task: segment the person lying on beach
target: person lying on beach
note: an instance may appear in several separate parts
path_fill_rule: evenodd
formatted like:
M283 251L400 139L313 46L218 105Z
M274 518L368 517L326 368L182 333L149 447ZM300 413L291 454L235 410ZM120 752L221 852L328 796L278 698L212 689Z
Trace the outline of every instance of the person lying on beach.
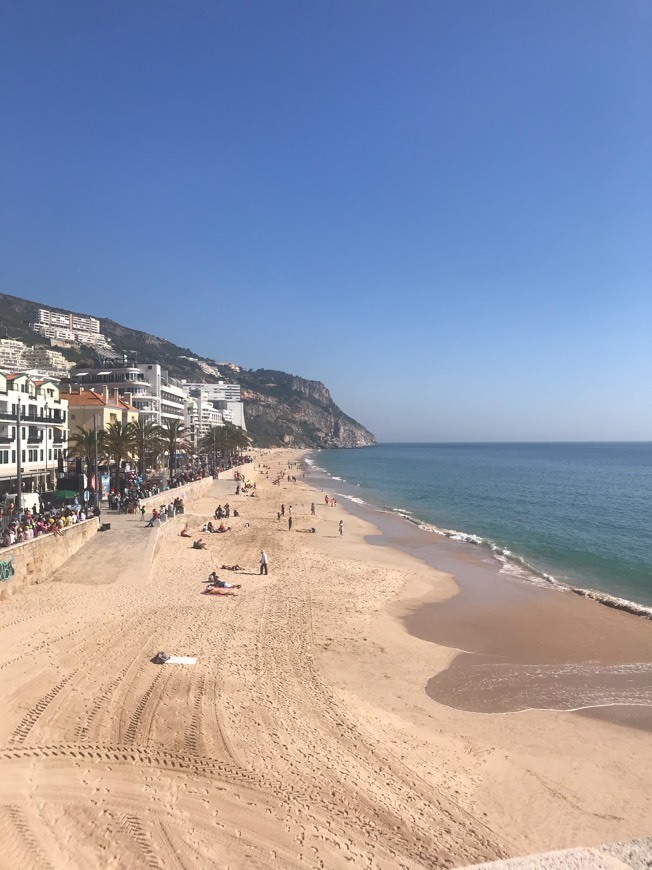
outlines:
M240 589L242 585L238 584L230 584L222 580L217 576L216 572L212 572L206 582L208 583L208 589L215 587L221 589L231 589L235 588Z
M240 564L232 565L224 565L224 563L221 567L222 570L239 571L241 571L246 570L242 567L238 565Z
M213 530L220 533L224 533L230 531L232 527L228 527L222 522L218 528L219 529Z
M179 533L181 537L190 538L191 536L189 532L188 533L188 529L187 524L181 531L180 533Z
M197 549L206 549L207 546L205 542L201 538L193 542L192 547L192 548Z
M207 587L201 594L208 595L236 595L235 588L229 588Z

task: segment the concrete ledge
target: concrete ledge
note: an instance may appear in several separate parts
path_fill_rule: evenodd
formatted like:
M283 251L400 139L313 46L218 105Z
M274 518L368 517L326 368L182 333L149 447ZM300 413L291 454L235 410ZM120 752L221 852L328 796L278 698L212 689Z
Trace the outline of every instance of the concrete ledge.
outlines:
M151 512L154 508L158 508L163 504L168 504L179 496L183 496L186 509L200 499L204 498L214 484L223 482L214 480L212 477L206 477L168 490L164 490L156 495L145 498L142 501L146 508L146 512L145 516L149 519ZM233 480L228 480L230 492L235 485ZM115 512L107 512L108 516L115 515Z
M12 577L0 582L0 600L4 600L11 596L16 590L27 585L37 584L49 580L56 571L82 547L97 534L101 522L96 518L91 518L83 522L65 528L59 536L49 533L11 547L0 549L0 563L11 563L14 573Z
M650 870L652 866L652 837L591 848L576 848L486 863L460 868L458 870Z

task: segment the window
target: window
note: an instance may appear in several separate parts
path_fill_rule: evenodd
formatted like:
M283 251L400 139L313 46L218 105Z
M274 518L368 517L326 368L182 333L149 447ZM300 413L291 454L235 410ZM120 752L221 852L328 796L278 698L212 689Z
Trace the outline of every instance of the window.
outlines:
M21 453L21 460L24 464L25 460L26 462L25 458L26 454L24 450L22 450Z
M52 449L49 449L48 452L48 459L51 460L52 460Z
M44 452L41 448L40 453L40 461L43 461L44 459Z
M9 451L7 450L0 450L0 464L8 464L9 458Z
M14 463L15 465L16 459L16 450L12 450L12 463Z
M70 416L71 420L75 420L76 419L76 415L74 414L70 414Z

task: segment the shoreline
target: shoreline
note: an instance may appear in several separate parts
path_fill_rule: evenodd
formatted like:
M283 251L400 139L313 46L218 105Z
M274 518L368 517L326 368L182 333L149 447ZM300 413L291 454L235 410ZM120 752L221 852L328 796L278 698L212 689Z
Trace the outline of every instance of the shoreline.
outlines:
M490 540L474 533L445 528L420 518L410 511L399 507L383 506L370 502L366 502L359 497L350 493L341 493L342 497L354 503L365 505L369 510L399 518L423 531L461 544L479 548L492 556L502 566L501 573L544 588L571 593L597 602L607 607L625 612L652 621L652 604L641 602L615 595L593 587L588 580L586 585L579 585L575 582L559 581L551 574L530 564L525 558ZM336 484L345 484L353 488L361 485L332 474L317 464L314 458L320 451L312 450L307 460L310 464L310 470L324 475Z
M257 486L257 497L235 496L233 482L221 475L184 517L147 531L133 516L117 517L110 535L96 536L96 551L75 557L45 585L27 587L0 608L0 687L6 712L0 725L0 803L10 806L52 866L105 867L189 864L289 868L373 866L382 870L453 867L543 850L629 839L649 833L652 755L648 734L599 719L544 710L514 714L470 712L445 705L426 694L428 680L455 667L456 650L409 633L404 617L427 601L460 605L459 584L449 571L432 568L419 550L407 555L378 526L343 506L325 507L323 492L305 482L272 484L276 470L305 457L305 450L258 451L254 463L241 469ZM228 535L204 535L208 548L197 551L176 530L187 523L194 538L219 501L239 509ZM223 578L241 585L232 596L202 596L206 576L216 568ZM13 867L24 850L12 818L0 816ZM150 661L157 651L197 658L195 666L159 666ZM293 505L293 528L276 516L280 503ZM269 575L259 575L257 560L262 547L269 555ZM244 570L231 574L219 566L239 563ZM101 562L96 578L88 569L94 558ZM257 467L260 462L272 465L269 478ZM151 571L142 540L153 554Z
M446 600L426 593L418 603L395 602L395 613L412 635L456 653L448 668L430 677L425 690L434 701L475 713L512 713L538 709L573 712L598 718L652 732L652 628L647 619L625 610L604 607L604 602L573 594L571 588L544 586L501 572L495 560L484 558L487 551L439 536L435 539L423 525L406 519L405 513L385 511L369 504L357 502L345 495L347 509L375 524L380 532L369 540L375 546L396 548L449 575L456 589Z

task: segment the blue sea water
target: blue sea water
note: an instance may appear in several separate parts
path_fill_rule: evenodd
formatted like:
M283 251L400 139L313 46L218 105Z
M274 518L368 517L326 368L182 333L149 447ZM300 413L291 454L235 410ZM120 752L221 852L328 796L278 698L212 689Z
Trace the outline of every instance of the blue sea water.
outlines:
M364 449L321 450L313 455L313 462L334 478L333 489L385 509L400 510L416 521L487 546L513 572L550 582L590 589L642 604L652 606L652 443L384 444Z

